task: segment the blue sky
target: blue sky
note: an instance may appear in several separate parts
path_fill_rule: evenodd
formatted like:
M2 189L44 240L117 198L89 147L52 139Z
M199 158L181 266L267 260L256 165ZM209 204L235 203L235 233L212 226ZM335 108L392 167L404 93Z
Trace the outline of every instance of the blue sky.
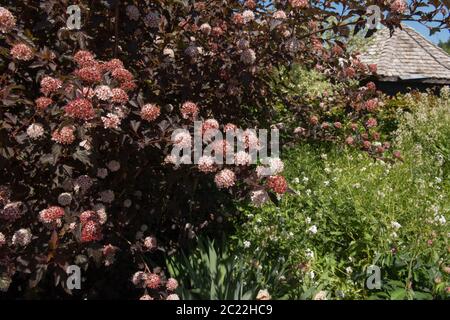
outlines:
M423 35L434 43L439 43L439 41L447 41L450 37L450 30L446 29L434 34L431 36L429 35L429 31L426 27L419 23L413 22L406 22L406 24L415 29Z

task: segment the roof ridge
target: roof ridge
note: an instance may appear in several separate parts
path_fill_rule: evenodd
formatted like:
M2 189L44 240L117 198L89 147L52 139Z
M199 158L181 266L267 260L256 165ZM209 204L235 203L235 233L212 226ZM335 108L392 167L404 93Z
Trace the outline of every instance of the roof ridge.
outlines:
M414 37L409 33L407 29L417 35L434 48L436 48L440 51L450 59L450 55L449 55L443 50L438 46L433 43L427 39L422 35L414 29L408 26L407 25L405 29L404 30L407 35L415 42L426 52L439 64L445 68L449 70L450 70L450 66L448 66L442 63L438 58L433 55L433 53L428 50Z

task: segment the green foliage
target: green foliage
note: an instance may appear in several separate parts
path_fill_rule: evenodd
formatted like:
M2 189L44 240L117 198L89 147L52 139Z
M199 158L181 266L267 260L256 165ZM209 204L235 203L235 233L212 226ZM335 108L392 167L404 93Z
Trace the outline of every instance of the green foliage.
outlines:
M285 152L286 174L295 193L281 200L279 207L271 205L261 209L243 205L240 210L248 221L238 227L238 239L245 239L251 243L251 248L242 251L250 255L254 252L265 251L271 259L285 258L288 263L287 277L296 278L288 295L292 298L313 298L321 290L326 291L329 298L338 299L366 298L377 299L442 299L448 297L445 288L449 286L448 267L449 256L448 223L450 216L450 200L448 196L450 184L449 168L450 158L450 102L448 89L444 89L440 98L427 94L407 95L402 98L412 112L401 112L396 128L394 148L402 151L402 160L393 162L377 160L348 148L341 148L329 145L311 146L306 144ZM369 291L365 286L367 267L374 264L381 268L382 289Z
M450 40L449 38L446 42L440 41L438 45L445 51L449 54L450 54Z
M282 282L283 266L278 262L260 267L264 262L263 255L258 255L251 257L248 261L244 261L239 253L232 250L226 245L226 241L217 242L206 238L200 238L195 249L191 252L187 253L183 252L177 255L167 257L167 264L170 275L178 280L180 284L179 293L181 298L185 300L199 299L218 300L247 300L256 298L259 289L264 289L269 284L280 284L273 287L277 289L282 286ZM281 292L280 289L275 292Z

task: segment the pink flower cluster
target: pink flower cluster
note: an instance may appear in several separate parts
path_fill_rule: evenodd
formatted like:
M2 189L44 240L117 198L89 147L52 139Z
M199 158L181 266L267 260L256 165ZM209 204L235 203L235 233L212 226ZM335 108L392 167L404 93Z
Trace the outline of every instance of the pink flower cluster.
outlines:
M407 5L405 1L403 0L395 0L391 2L390 8L392 12L399 14L401 14L405 12L407 8Z
M40 85L41 86L40 91L46 96L47 96L55 92L62 87L62 81L58 79L50 77L51 76L46 76L41 80Z
M20 218L24 213L23 203L21 202L12 202L7 204L6 204L2 210L0 212L0 218L7 221L14 221Z
M72 144L75 139L74 131L74 127L72 126L66 126L62 128L55 130L52 135L52 140L64 145L67 145Z
M77 99L70 101L64 108L65 111L67 115L73 118L87 121L88 120L93 119L95 115L95 111L92 104L90 100L83 98L77 98Z
M40 111L44 111L47 107L53 103L52 99L47 97L40 97L35 100L36 108Z
M59 219L63 217L65 212L63 208L58 206L52 206L48 208L43 210L39 213L39 219L42 223L49 224L57 222Z
M299 8L299 9L308 7L309 5L308 0L289 0L290 5L294 8Z
M198 106L194 103L190 101L188 101L184 103L183 104L180 111L181 111L182 117L185 119L190 119L192 120L196 118L198 113Z
M141 118L145 120L150 122L155 120L159 117L160 113L160 107L154 104L147 104L143 106L141 110Z
M216 174L214 179L216 186L220 189L225 188L229 188L235 185L236 177L234 172L229 169L224 169L222 170Z
M100 217L96 211L91 210L85 211L80 214L80 220L82 228L81 231L81 242L87 242L98 241L102 239L103 237L101 229Z
M28 61L32 59L33 59L34 55L33 49L27 45L23 43L14 44L10 51L11 56L15 59L24 61Z
M267 187L275 192L279 194L283 194L287 191L288 187L286 180L283 176L278 176L270 176L267 180Z
M3 7L0 7L0 31L3 33L7 33L11 31L16 25L16 20L12 13L7 9Z

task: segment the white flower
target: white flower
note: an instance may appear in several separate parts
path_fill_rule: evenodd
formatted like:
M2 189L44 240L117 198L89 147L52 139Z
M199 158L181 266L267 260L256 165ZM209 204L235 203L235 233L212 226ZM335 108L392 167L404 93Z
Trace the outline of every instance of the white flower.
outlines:
M249 22L254 20L255 19L255 15L254 15L253 11L249 10L245 10L242 15L243 19L244 19L244 23L247 24Z
M251 161L251 155L244 151L240 151L235 154L235 164L238 166L244 166L248 165Z
M305 253L306 257L311 258L311 259L314 258L314 252L310 249L309 248L305 250Z
M209 35L212 29L210 25L207 23L203 23L200 27L201 32L205 34L205 35Z
M310 279L314 279L315 278L315 274L314 271L310 271L309 274Z
M436 215L434 219L434 220L442 225L444 225L446 222L446 218L442 215Z
M269 158L269 167L271 171L271 175L277 175L281 173L284 169L284 164L282 160L278 158Z
M398 236L399 235L395 232L392 232L391 235L392 238L397 238Z
M298 177L293 179L293 183L297 183L296 184L300 183L300 179Z
M325 291L319 291L313 298L313 300L327 300L327 292Z
M306 217L305 221L306 221L307 224L310 224L311 222L311 218L310 217Z
M247 240L243 242L244 248L249 248L251 244L249 240L248 242Z
M306 183L309 181L309 178L305 176L302 178L302 181Z
M29 126L26 131L27 135L32 139L37 139L41 137L44 134L44 130L42 125L37 123L34 123Z
M353 270L350 266L345 269L347 274L351 274L353 271Z
M110 87L106 85L102 85L97 87L96 88L94 91L97 98L103 101L106 101L112 97L112 91Z
M317 227L315 226L317 225L315 225L311 226L308 230L308 232L310 232L312 234L316 234L318 231Z
M400 229L401 228L401 224L396 221L392 221L394 222L391 222L391 226L396 230Z

